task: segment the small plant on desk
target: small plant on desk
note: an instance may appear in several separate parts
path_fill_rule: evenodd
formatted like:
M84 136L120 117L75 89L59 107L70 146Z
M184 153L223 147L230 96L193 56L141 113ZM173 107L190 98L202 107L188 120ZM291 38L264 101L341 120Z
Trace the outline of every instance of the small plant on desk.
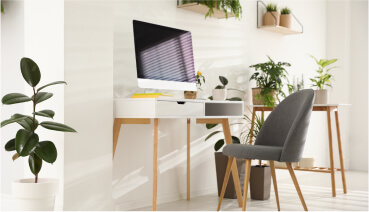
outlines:
M232 88L226 88L226 87L228 84L228 80L227 78L223 76L219 76L219 79L221 83L221 85L217 85L212 91L212 93L213 95L208 98L211 100L217 100L222 101L226 100L233 101L242 101L242 99L238 97L226 98L227 94L227 90L235 90L240 92L245 93L244 91L238 89Z

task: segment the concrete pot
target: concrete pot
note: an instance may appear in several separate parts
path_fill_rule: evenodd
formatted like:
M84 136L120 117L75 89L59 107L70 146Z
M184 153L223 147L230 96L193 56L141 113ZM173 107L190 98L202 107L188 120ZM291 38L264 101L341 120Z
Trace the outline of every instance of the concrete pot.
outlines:
M280 26L288 28L291 28L291 15L289 14L282 14L280 17Z
M329 96L328 91L327 89L323 89L321 90L317 90L313 91L315 92L315 97L314 104L328 104L329 102Z
M222 152L216 152L214 153L215 157L216 170L217 180L218 192L218 196L220 196L225 174L228 161L228 156L223 155ZM237 198L233 180L232 171L231 174L229 178L225 192L224 198L236 199ZM243 191L244 178L245 164L245 159L237 159L236 157L236 160L238 171L240 182L241 188L242 193Z
M258 200L267 200L270 198L271 182L271 171L269 166L253 166L251 167L250 178L250 193L251 199Z
M280 17L280 13L276 11L274 12L267 12L264 14L263 21L263 25L266 26L275 25L279 25ZM276 24L276 20L277 18L277 22ZM275 19L274 17L275 15Z
M196 99L197 97L197 91L184 91L184 98L187 99Z
M52 179L44 178L38 179L38 183L34 183L34 179L29 179L24 179L16 180L12 182L12 189L13 195L16 200L16 209L22 211L54 211L55 201L55 197L58 191L58 179Z
M227 90L225 89L213 89L212 92L213 100L220 101L225 101L227 96Z
M254 105L264 105L264 101L261 96L261 94L262 88L252 88L253 104ZM274 100L275 103L276 101L276 91L274 90L269 94L273 96ZM259 97L257 100L256 96L259 95Z

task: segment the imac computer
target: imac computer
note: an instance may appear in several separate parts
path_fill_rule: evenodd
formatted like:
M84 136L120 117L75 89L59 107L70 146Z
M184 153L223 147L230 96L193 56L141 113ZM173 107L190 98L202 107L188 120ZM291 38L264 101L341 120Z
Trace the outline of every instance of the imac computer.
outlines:
M196 91L196 81L191 33L187 31L134 20L133 21L133 25L136 63L138 83L138 87L143 88L155 89L178 90Z

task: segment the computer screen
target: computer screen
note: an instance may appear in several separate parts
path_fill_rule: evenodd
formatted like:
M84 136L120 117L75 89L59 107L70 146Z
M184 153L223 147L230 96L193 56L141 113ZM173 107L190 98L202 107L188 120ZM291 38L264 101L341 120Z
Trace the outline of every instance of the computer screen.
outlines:
M168 81L190 83L191 90L196 89L196 83L194 62L192 42L192 37L189 31L182 30L135 20L133 22L136 61L137 75L138 79ZM147 84L139 83L139 87L150 87L180 90L181 88L172 83L169 87L163 84L164 87Z

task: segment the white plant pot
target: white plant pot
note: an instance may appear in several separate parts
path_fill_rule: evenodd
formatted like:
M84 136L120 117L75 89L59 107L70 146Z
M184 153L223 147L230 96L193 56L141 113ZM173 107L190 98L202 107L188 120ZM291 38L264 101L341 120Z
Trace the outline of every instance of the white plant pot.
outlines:
M302 168L311 168L315 167L315 158L313 157L305 157L304 159L303 157L299 163L299 167Z
M314 104L328 104L329 102L329 96L328 91L327 89L323 89L321 90L317 90L313 91L315 92L315 97Z
M22 211L54 211L55 197L58 191L58 179L52 179L44 178L38 179L38 183L34 183L34 179L24 179L16 180L12 182L12 189L13 195L16 200L16 209Z
M226 99L227 94L227 90L225 89L213 89L212 92L213 100L220 101L225 101Z

